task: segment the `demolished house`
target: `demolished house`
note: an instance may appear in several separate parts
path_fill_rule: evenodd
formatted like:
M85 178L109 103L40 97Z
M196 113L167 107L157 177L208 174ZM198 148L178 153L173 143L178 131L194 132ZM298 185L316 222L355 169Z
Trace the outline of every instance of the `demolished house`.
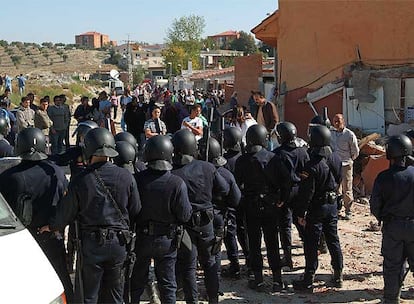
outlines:
M280 115L284 120L294 122L297 127L299 135L306 138L308 123L316 113L321 113L323 107L328 107L330 119L337 113L343 113L348 127L354 130L360 140L361 156L355 164L355 183L363 195L371 193L373 181L378 173L388 167L388 163L385 158L384 139L387 135L399 134L414 126L414 45L411 41L414 33L413 20L414 1L397 2L384 0L374 1L299 1L279 0L279 9L251 30L258 40L276 48L277 60L276 84L277 88L277 104Z

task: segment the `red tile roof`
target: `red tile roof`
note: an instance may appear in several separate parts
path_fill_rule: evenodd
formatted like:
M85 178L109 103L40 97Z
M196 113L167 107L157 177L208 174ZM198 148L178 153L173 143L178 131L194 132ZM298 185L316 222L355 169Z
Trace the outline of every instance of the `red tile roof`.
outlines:
M82 34L79 35L104 35L100 33L95 31L88 31L90 32L86 32Z
M222 33L210 36L208 37L213 37L228 36L237 36L238 34L238 32L236 31L230 30L228 31L222 32Z

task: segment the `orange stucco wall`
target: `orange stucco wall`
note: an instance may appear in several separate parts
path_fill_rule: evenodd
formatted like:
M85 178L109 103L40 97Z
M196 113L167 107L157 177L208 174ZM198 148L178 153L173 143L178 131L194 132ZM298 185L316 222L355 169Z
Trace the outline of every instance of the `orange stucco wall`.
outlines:
M297 100L305 95L308 90L312 90L319 87L323 84L343 76L343 67L349 63L357 61L357 47L359 47L362 62L370 64L386 64L408 62L410 58L414 59L414 1L406 0L378 0L374 1L338 0L334 1L320 0L279 0L279 17L277 22L278 30L277 43L278 47L279 67L282 72L281 81L286 83L287 93L285 100L285 119L300 125L297 130L303 135L309 118L313 116L309 106L305 104L298 104ZM342 109L342 97L340 93L313 104L320 110L325 102L329 106L331 115Z
M253 55L237 57L235 59L235 75L234 90L237 91L238 97L238 103L242 105L247 105L248 100L251 95L251 91L257 91L259 88L259 79L262 75L262 56L259 54L253 54Z

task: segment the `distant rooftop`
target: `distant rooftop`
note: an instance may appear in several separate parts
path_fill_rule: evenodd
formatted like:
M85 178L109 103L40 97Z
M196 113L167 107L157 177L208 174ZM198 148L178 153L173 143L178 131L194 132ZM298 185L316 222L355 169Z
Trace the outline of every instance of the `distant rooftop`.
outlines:
M236 31L230 30L228 31L227 31L214 35L208 37L214 37L229 36L236 36L240 34Z
M95 31L90 31L86 32L79 35L104 35L100 33Z

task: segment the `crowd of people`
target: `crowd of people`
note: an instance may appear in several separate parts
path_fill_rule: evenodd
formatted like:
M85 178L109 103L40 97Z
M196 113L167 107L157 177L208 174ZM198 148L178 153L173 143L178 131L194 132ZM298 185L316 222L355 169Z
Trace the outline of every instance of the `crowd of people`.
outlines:
M102 91L89 105L89 97L83 97L73 116L78 121L76 146L70 146L67 140L70 117L64 95L53 96L53 105L48 107L48 97L41 98L39 105L34 104L33 97L25 96L13 120L6 94L0 103L7 115L0 115L0 131L3 139L11 135L8 126L12 121L16 127L15 150L7 153L22 157L20 164L0 174L0 191L42 247L62 281L69 303L139 303L146 288L156 282L161 303L175 303L177 290L182 289L186 303L197 303L199 299L196 273L198 264L203 271L208 303L219 303L220 277L241 279L242 269L239 259L239 245L244 255L249 288L259 291L264 289L262 243L263 235L272 277L272 291L283 291L283 272L292 270L292 222L296 227L303 244L306 265L303 277L292 283L296 291L312 292L315 275L318 267L318 252L325 241L331 257L333 287L342 288L344 263L337 226L344 202L345 221L352 216L352 165L359 153L356 135L347 128L342 114L335 114L332 125L327 117L317 116L309 123L309 141L298 138L295 125L290 122L280 122L275 104L266 100L263 92L253 92L249 109L238 104L236 93L224 125L217 127L212 123L222 116L218 109L221 103L215 92L184 91L172 92L156 88L148 100L140 90L135 97L127 88L121 97ZM401 228L394 221L410 223L414 215L411 196L389 198L392 192L385 189L390 178L399 178L406 183L414 179L414 172L406 166L405 158L412 153L412 143L403 135L391 139L386 153L394 168L379 177L374 190L372 202L373 214L380 220L395 227L389 229L384 244L403 246L412 238L395 239ZM402 282L396 283L395 278L401 275L404 260L411 251L394 251L384 250L385 301L397 303ZM77 251L75 288L69 277L74 262L74 247ZM230 265L221 268L221 245L224 244ZM114 124L120 106L122 132L117 133ZM72 175L68 184L61 168L68 164ZM69 239L66 248L61 234L69 224ZM151 261L154 261L154 276L151 280ZM29 218L22 210L33 210ZM389 200L395 200L395 207L389 207ZM48 136L51 143L51 151L47 150ZM22 208L21 204L30 204L30 208Z

